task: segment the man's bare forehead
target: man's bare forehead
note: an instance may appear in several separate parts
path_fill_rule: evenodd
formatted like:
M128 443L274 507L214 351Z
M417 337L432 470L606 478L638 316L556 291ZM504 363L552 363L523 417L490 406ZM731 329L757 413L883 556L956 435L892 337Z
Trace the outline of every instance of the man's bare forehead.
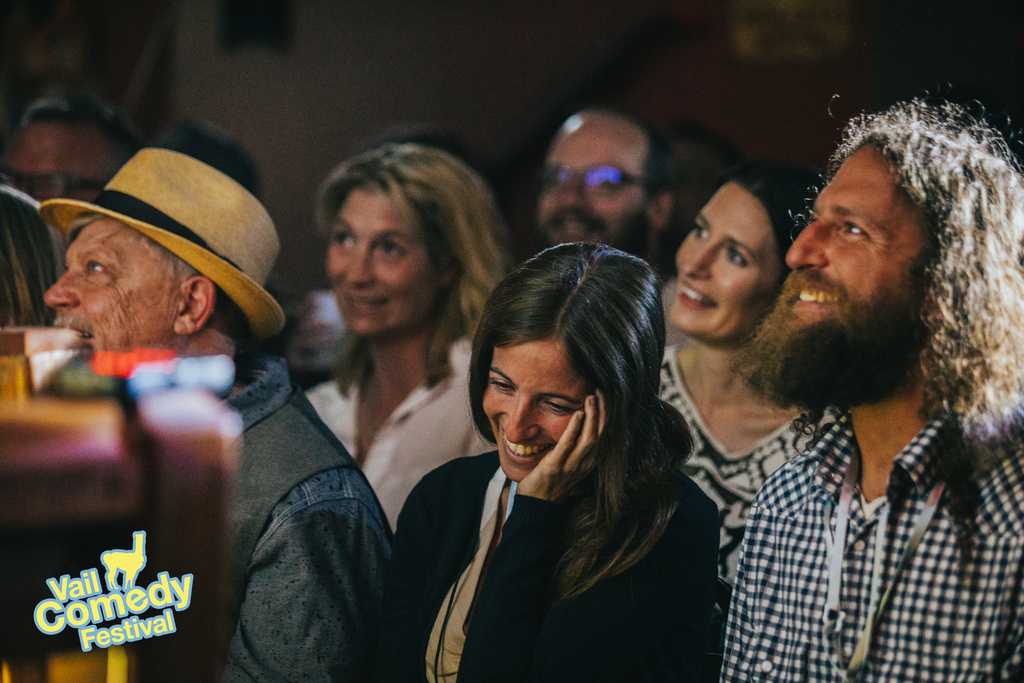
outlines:
M90 242L102 242L109 245L112 239L122 247L134 248L138 247L143 249L157 259L177 269L191 270L191 267L171 252L144 234L121 222L100 214L86 214L76 220L69 232L69 251L88 227Z

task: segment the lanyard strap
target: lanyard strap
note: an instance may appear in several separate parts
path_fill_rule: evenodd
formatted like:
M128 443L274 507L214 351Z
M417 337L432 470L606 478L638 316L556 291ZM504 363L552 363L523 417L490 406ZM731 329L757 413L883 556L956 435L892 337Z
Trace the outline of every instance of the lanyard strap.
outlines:
M847 469L841 489L835 533L836 542L828 533L831 515L831 501L829 501L830 510L826 522L826 543L829 556L829 579L825 613L824 618L832 621L841 620L839 609L839 597L841 578L841 566L845 548L849 510L856 482L859 476L859 458L854 457L851 461ZM835 552L835 543L839 543L839 551Z
M875 609L869 611L868 617L848 667L847 680L855 680L859 677L858 673L866 660L879 616L886 606L898 579L909 565L925 532L935 515L944 487L944 483L939 483L930 491L924 506L919 514L917 521L895 571L892 581ZM882 557L884 553L884 530L881 519L874 550L875 558L872 580L872 602L875 602L880 582L880 569ZM888 513L888 502L883 518L887 523Z
M882 506L874 540L872 573L868 617L846 671L846 680L850 682L859 680L862 667L867 658L879 616L884 611L896 582L909 565L923 537L935 514L944 489L944 483L938 483L931 490L921 511L918 516L905 549L900 558L891 583L879 599L885 550L885 540L890 510L888 500ZM842 560L845 553L846 535L850 504L859 472L859 458L854 458L847 469L841 492L834 541L828 534L830 519L826 519L826 543L829 556L828 589L824 621L836 635L841 628L845 615L839 608L839 593L841 584Z

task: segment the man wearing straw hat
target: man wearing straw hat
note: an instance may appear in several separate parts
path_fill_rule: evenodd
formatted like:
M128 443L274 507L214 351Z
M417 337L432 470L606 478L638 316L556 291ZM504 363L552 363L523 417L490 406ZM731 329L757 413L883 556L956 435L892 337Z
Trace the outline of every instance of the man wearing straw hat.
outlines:
M262 286L280 249L275 227L263 206L247 191L224 174L188 156L168 150L145 148L128 161L92 203L59 198L42 203L41 214L68 237L67 271L47 293L46 302L57 311L57 325L73 328L96 350L123 350L140 347L173 349L179 356L226 354L236 357L237 380L227 401L242 414L245 431L230 520L232 534L229 593L233 631L228 654L227 680L368 680L385 563L389 552L386 525L377 501L358 468L288 378L283 358L235 353L238 342L249 337L265 338L282 329L284 312Z

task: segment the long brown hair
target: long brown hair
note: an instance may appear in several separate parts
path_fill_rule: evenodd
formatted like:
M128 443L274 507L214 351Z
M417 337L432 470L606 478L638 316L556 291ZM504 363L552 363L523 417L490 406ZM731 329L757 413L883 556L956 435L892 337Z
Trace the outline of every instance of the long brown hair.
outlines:
M554 574L553 603L581 594L599 581L621 573L641 560L656 544L678 506L678 480L674 474L692 450L692 441L679 413L659 398L660 367L664 348L664 316L657 277L645 261L615 249L597 244L565 244L550 248L526 262L501 281L489 298L474 339L470 378L470 396L474 420L481 433L493 442L495 437L482 405L495 347L505 347L554 337L559 341L573 370L591 387L604 393L606 425L595 447L596 464L574 496L566 534L567 545Z

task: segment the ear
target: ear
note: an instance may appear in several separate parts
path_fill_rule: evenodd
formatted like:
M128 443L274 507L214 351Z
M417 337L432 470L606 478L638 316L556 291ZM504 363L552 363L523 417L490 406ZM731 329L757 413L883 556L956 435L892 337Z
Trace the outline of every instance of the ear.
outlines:
M205 327L214 309L216 301L216 287L210 279L201 275L188 277L182 284L179 293L178 306L173 328L174 333L185 336L195 334Z
M657 235L666 229L670 222L674 206L675 198L673 193L669 190L665 190L653 196L647 206L647 215L651 232Z

